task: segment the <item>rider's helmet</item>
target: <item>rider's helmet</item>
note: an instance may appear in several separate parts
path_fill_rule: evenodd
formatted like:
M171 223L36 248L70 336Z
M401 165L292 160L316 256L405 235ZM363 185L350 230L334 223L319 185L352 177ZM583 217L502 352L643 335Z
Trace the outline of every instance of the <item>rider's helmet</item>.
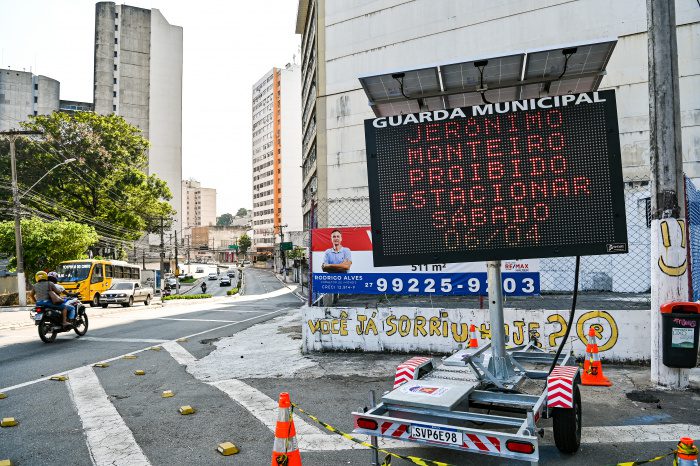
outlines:
M35 281L37 282L48 279L48 277L47 272L39 270L35 275Z
M57 283L58 281L58 274L54 271L52 271L47 274L48 278L48 280L54 283Z

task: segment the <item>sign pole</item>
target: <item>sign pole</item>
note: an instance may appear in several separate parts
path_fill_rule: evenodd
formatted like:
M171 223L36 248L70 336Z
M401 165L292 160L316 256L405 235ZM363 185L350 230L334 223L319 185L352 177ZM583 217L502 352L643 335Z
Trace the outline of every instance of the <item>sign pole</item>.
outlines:
M512 364L506 352L505 337L505 325L503 307L503 289L501 275L501 260L493 260L487 262L487 269L488 291L492 357L490 365L496 378L501 382L506 382L513 376Z

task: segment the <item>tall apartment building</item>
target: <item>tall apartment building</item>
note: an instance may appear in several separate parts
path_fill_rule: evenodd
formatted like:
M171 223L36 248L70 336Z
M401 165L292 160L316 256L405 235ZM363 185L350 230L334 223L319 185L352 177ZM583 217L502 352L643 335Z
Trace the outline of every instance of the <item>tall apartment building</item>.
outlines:
M189 235L189 231L192 227L211 226L216 225L216 189L201 187L200 183L194 179L182 180L182 189L183 199L181 209L183 220L183 237Z
M253 198L252 221L253 235L252 239L253 249L259 252L272 252L279 237L280 227L285 231L300 230L302 225L301 200L301 173L300 70L297 64L289 64L284 68L274 68L263 76L252 88L252 116Z
M60 84L57 80L41 75L35 75L30 72L6 69L0 71L0 131L12 129L20 129L19 123L27 120L29 116L46 115L58 110L60 105Z
M107 2L100 2L96 4L94 63L94 108L97 113L104 114L116 113L143 131L143 136L150 141L148 172L166 181L173 195L170 203L177 212L172 229L176 231L182 229L182 195L181 191L182 171L182 82L183 32L181 27L169 24L159 10L139 8Z

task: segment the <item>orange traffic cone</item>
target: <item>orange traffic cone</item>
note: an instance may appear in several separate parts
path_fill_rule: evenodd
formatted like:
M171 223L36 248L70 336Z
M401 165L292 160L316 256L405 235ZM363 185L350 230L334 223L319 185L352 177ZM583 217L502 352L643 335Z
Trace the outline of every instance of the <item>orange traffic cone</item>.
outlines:
M599 355L597 343L596 342L595 330L592 325L589 329L588 342L586 349L586 358L584 362L584 369L582 375L582 384L590 386L612 386L612 383L603 374L602 366Z
M275 433L275 438L272 456L272 466L302 466L302 464L297 442L295 429L290 410L291 404L289 393L281 392L279 398L279 410Z
M471 324L469 331L470 331L469 348L478 348L478 338L475 324Z
M693 443L693 439L689 437L682 437L677 445L676 456L676 462L678 466L698 466L698 448Z

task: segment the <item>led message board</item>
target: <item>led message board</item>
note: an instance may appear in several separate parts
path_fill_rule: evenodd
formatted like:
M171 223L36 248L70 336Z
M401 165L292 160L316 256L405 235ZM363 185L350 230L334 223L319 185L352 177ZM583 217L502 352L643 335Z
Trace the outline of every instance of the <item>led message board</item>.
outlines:
M621 253L627 253L627 235L615 92L610 90L434 111L365 120L365 125L374 261L376 266Z

